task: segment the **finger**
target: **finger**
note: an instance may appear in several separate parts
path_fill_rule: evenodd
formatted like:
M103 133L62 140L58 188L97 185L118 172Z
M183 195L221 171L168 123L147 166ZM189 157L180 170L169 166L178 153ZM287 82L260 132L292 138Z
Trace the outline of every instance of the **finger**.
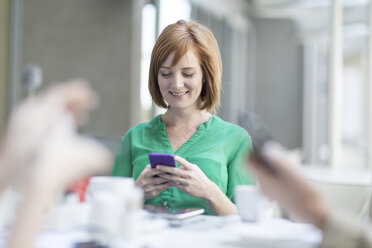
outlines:
M162 187L157 188L159 189L152 190L144 193L145 197L145 199L149 199L153 198L158 195L164 190L172 186L173 185L167 184L169 185L165 185Z
M162 184L169 181L168 179L160 177L155 177L157 178L151 178L150 183L154 185Z
M183 185L182 183L174 182L169 182L170 185L179 189L182 191L187 193L187 186L189 185Z
M55 108L59 106L65 110L72 113L76 120L78 124L82 123L86 120L88 112L95 108L98 102L98 97L94 91L91 88L88 82L82 79L75 79L70 81L63 83L56 84L49 88L45 93L41 95L39 104L47 105L44 103L48 102L51 107Z
M144 174L141 178L137 179L136 184L141 187L144 188L148 186L154 185L157 184L161 184L167 181L169 181L165 179L157 176L156 175L150 176L148 174ZM165 173L160 173L162 174L157 174L160 175Z
M155 191L158 191L159 193L166 189L170 187L172 187L172 185L168 183L163 183L165 184L160 184L155 186Z
M170 185L172 184L166 183L162 183L164 184L152 185L146 186L144 189L144 191L148 193L153 191L158 193L156 195L160 193L162 191L172 186Z
M165 165L157 165L156 169L157 167L157 171L158 170L164 173L177 174L178 174L179 168L177 168Z
M145 176L148 177L154 177L154 176L166 173L166 172L163 171L156 168L151 168L150 164L149 166L148 164L145 168L146 172L145 170Z
M61 98L56 100L62 102L66 107L70 111L78 113L80 111L91 110L97 105L98 101L98 96L95 94L90 85L89 82L83 79L74 79L61 84L55 84L54 89L53 88L48 92L46 94L45 98L51 98L55 97L54 91L60 91Z
M66 112L73 115L75 120L79 119L83 115L93 107L93 98L94 93L90 88L88 83L81 80L77 80L62 84L56 84L50 87L45 91L37 95L35 98L26 100L19 105L11 118L7 132L10 136L14 136L16 134L21 137L29 137L23 140L22 148L35 147L34 149L39 148L38 144L42 143L50 128L58 123L61 117L66 115ZM23 128L22 123L30 123L30 119L32 125L29 124L27 129ZM32 143L33 145L29 147L28 143ZM38 120L35 124L34 120ZM22 134L26 132L27 135Z
M182 168L187 169L185 170L191 169L195 166L189 162L185 159L177 155L175 157L174 155L174 160L180 164Z
M172 175L178 176L180 178L190 178L188 171L185 170L180 168L175 168L167 166L162 166L158 168L160 169L158 170L162 170L164 172L163 174L159 174L159 176L167 175L171 174Z
M62 184L57 186L65 186L88 175L105 172L113 162L112 154L104 147L96 141L87 137L81 137L72 139L68 150L61 154L60 148L65 144L62 138L56 137L55 139L60 141L63 143L59 143L51 139L40 148L40 157L37 162L38 166L34 170L33 175L40 178L47 178L50 180L55 180L55 185L58 182Z
M189 180L189 179L184 178L177 175L168 174L164 174L160 176L160 177L169 181L178 182L182 184L188 184Z
M69 100L66 105L67 109L78 114L82 111L91 110L97 106L98 102L98 97L91 88L88 82L82 79L75 79L68 82L67 81L68 87L67 91L68 89Z

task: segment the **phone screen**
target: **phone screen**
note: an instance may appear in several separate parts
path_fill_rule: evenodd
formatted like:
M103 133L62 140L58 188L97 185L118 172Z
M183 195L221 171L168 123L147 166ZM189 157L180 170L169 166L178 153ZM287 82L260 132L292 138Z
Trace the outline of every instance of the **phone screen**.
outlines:
M151 168L155 168L158 165L164 165L173 167L177 167L176 166L174 159L174 155L173 154L159 153L149 153L149 159L151 166Z

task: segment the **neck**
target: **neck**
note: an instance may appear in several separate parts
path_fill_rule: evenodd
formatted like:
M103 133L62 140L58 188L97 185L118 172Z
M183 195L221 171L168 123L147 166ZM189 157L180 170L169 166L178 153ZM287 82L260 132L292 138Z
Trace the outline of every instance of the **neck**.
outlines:
M179 125L191 127L191 126L195 126L197 127L202 123L208 120L211 116L211 114L205 110L182 110L169 108L165 114L162 117L163 122L168 126L179 126Z

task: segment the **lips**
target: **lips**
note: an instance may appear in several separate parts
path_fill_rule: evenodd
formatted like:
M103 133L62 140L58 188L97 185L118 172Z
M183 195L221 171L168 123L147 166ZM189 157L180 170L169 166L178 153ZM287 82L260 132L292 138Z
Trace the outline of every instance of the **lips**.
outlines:
M171 95L179 97L187 94L189 91L178 92L174 92L170 91L169 92Z

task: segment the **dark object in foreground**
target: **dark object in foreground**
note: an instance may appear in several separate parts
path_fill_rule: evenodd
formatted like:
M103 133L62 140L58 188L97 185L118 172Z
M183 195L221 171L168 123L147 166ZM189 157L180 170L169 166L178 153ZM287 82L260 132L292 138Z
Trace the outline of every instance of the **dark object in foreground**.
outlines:
M243 127L248 133L251 137L252 141L252 152L249 159L257 160L258 164L262 165L269 171L273 174L279 176L280 172L276 167L272 166L265 156L262 153L265 145L269 142L274 142L274 140L270 134L268 126L264 122L262 118L256 114L252 112L247 112L240 115L239 118L239 125Z

